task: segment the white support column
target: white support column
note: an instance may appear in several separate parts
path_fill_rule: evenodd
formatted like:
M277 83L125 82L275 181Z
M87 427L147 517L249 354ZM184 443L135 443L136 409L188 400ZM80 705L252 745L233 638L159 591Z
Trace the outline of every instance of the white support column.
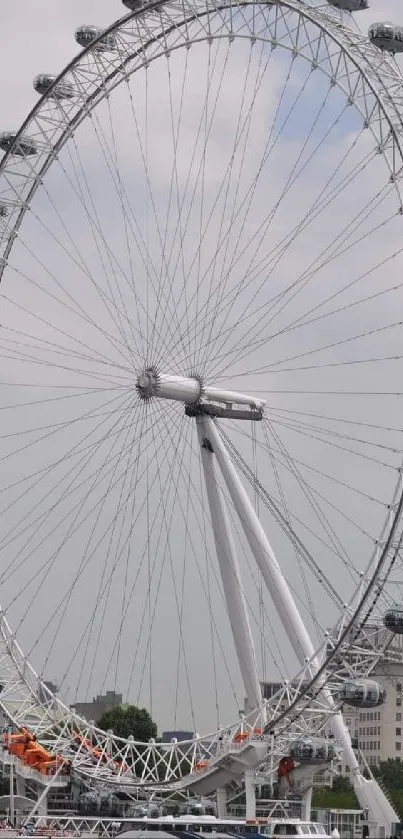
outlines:
M48 788L45 788L44 792L39 796L38 801L37 814L39 818L47 819L48 811Z
M224 446L213 420L205 415L203 419L205 436L210 442L252 551L271 595L288 637L302 665L314 655L314 648L287 583L283 576L277 560L245 490ZM351 738L342 716L339 712L333 719L332 723L335 736L342 741L346 760L352 772L358 772L358 763L351 745ZM334 704L329 688L323 687L323 694L331 708ZM313 658L312 665L313 672L318 667L317 661Z
M245 490L223 444L213 421L210 417L203 417L205 435L210 441L250 546L271 595L288 637L301 663L314 656L314 648L287 583L283 576L277 560ZM358 772L358 762L351 745L351 738L342 716L339 712L332 720L334 735L343 742L345 758L352 772ZM331 708L335 704L328 688L324 686L323 694ZM317 660L312 659L312 670L314 673L318 666Z
M311 806L312 800L313 786L311 786L303 793L302 800L302 809L301 816L303 820L310 821L311 819Z
M204 418L198 416L197 425L208 500L215 541L216 549L232 632L247 699L251 702L254 707L259 707L261 703L261 692L253 641L236 553L224 500L219 488L214 455L205 442Z
M227 796L225 787L222 787L216 790L217 798L217 817L220 819L226 819L227 815Z
M17 796L26 797L27 793L27 786L25 778L21 777L17 772L16 777L16 790Z
M253 770L249 769L245 771L244 779L245 787L246 811L246 818L247 820L256 818L256 800L255 779Z
M14 765L12 761L11 761L9 770L10 774L9 779L9 817L12 828L15 824L15 817L14 794Z
M203 416L204 435L210 442L217 459L231 497L253 554L267 586L291 644L301 664L314 655L314 648L290 590L281 570L274 553L247 494L223 444L214 422L209 416ZM317 669L317 663L313 661L313 669Z

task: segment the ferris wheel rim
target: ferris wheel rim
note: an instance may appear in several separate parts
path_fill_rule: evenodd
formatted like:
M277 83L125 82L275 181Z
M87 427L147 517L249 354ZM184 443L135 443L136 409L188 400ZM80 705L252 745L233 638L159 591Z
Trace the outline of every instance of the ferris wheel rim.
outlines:
M323 12L323 7L317 8L299 0L276 0L276 5L285 8L310 22L333 41L355 66L376 99L381 111L389 126L390 133L401 160L401 165L398 169L401 178L403 171L403 115L388 88L386 79L390 82L391 73L396 77L391 87L402 82L403 77L397 64L371 44L365 36L360 35L340 24L332 6ZM27 128L37 119L43 105L51 101L54 88L80 66L81 61L89 57L97 58L96 49L105 36L118 34L127 23L140 21L149 11L162 10L169 5L162 2L154 3L150 0L141 10L125 15L103 30L96 39L73 58L56 77L50 88L31 110L18 130L10 147L0 160L0 179L4 172ZM92 101L92 110L108 94L104 81L84 104L81 110L66 127L55 146L50 148L48 157L38 172L18 215L16 222L8 237L9 241L0 260L0 284L6 265L6 261L32 198L54 159L55 155L67 141L71 133L71 126L77 127L89 114L88 101ZM191 10L191 14L182 21L181 26L197 18L208 16L211 12L255 5L256 0L248 0L234 3L230 0L222 3L211 0L199 10L196 3L182 0L183 6ZM135 50L107 76L107 80L117 75L138 50ZM403 213L403 200L400 192L398 175L391 171L391 179L395 183ZM375 73L367 56L368 49L378 59L379 67ZM165 31L164 26L161 32L141 46L143 50L158 40ZM342 88L337 73L332 82ZM365 120L365 115L353 98L352 102L362 114ZM378 149L385 155L385 148L381 142ZM118 85L127 77L123 73ZM95 101L100 91L104 95ZM354 47L358 52L358 59L354 54ZM361 66L367 60L368 68ZM306 58L302 52L294 53ZM385 94L385 102L381 97L381 93ZM165 53L163 49L156 57ZM130 75L138 69L133 68ZM388 106L392 112L388 115ZM390 169L389 160L385 159ZM141 66L146 66L147 60ZM257 2L263 6L267 4Z
M5 253L0 266L0 279L6 267L7 260L16 236L28 209L29 203L41 182L41 178L45 175L53 160L55 153L60 150L68 138L67 129L65 134L61 137L59 143L53 148L43 166L37 174L37 178L30 191L27 203L21 210L18 216L18 220L9 236L9 240L6 246ZM305 17L324 31L332 39L339 45L340 49L344 51L351 57L347 49L342 46L342 37L340 32L330 32L334 24L329 16L320 26L312 12L312 8L308 5L298 4L292 0L281 0L280 5L285 7L294 12L300 16ZM22 137L31 124L34 123L43 104L51 98L51 91L42 97L40 101L31 112L17 134L14 141L14 147ZM90 56L93 52L94 47L92 44L76 57L62 72L57 78L53 84L55 85L66 77L72 70L76 68L84 56ZM148 7L144 10L140 13L134 13L125 16L108 28L105 32L113 34L119 32L122 26L129 22L134 21L139 15L147 12L147 8L151 10L155 7L150 3ZM396 126L384 110L384 116L390 125L393 136L400 153L403 161L403 147ZM0 177L12 157L13 151L13 146L6 154L0 164ZM376 579L374 576L370 582L361 602L365 602L369 592L372 588ZM208 14L217 8L212 4L203 14ZM396 188L400 197L400 186L398 178L396 178ZM82 107L83 115L77 124L80 124L81 119L85 119L88 113L84 113L85 106ZM100 100L95 101L96 97L96 93L94 93L93 105L94 109ZM226 5L220 4L219 8L228 9L232 3ZM371 90L378 99L378 93L373 86ZM398 474L396 487L400 486L401 480ZM238 6L246 6L251 5L250 3L243 3ZM365 77L369 87L372 83L369 79ZM112 75L114 75L120 71L115 69ZM388 59L383 59L387 64L389 67ZM117 84L123 81L124 75ZM101 40L105 33L98 38ZM379 569L375 573L379 576ZM362 68L357 67L361 73ZM137 72L134 68L131 72ZM178 49L184 46L180 45ZM60 703L66 708L63 703ZM104 94L106 97L106 90Z

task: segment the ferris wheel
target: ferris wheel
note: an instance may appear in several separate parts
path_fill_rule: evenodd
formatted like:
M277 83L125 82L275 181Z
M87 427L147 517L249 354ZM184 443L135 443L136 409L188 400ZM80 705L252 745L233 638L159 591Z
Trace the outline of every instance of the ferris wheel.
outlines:
M250 791L257 768L274 775L284 755L300 756L309 741L319 763L331 753L323 738L330 718L361 797L379 823L390 825L394 812L374 782L366 789L340 707L377 707L385 694L371 674L385 654L400 660L403 623L401 370L403 105L402 76L394 54L403 50L403 32L391 24L375 24L364 37L351 14L367 8L366 0L250 2L124 0L129 12L106 30L81 25L75 35L82 49L60 75L40 74L33 82L40 99L19 130L0 134L1 361L1 706L15 736L36 737L60 768L67 758L76 772L122 786L212 792L240 774ZM109 688L147 709L167 729L193 731L190 741L140 744L99 730L73 710L74 702ZM66 701L52 694L42 680L53 677ZM37 763L25 768L40 777ZM271 687L262 700L261 682Z

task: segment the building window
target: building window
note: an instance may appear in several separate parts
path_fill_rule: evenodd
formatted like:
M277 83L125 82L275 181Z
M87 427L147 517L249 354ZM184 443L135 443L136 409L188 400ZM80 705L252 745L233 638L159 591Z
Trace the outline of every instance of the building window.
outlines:
M396 684L396 690L401 693L402 691L402 683L398 682Z
M397 712L396 715L396 721L399 722L401 721L401 712Z
M400 742L396 742L395 745L396 751L401 751L401 744Z
M401 697L397 697L396 700L396 704L397 706L401 706L402 704L402 699Z
M401 727L396 727L396 736L401 736Z

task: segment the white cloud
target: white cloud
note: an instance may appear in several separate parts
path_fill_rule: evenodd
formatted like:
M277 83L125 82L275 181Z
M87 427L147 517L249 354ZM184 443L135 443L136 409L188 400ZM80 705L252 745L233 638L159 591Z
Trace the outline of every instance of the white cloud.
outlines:
M145 553L144 485L136 501L140 523L129 565L123 547L130 525L130 504L115 530L104 533L113 518L114 507L128 490L123 480L109 491L100 521L94 513L80 529L79 517L65 546L60 547L60 559L49 570L44 587L33 599L24 641L29 644L41 619L44 624L74 578L88 543L93 551L97 538L102 538L74 596L74 605L69 604L46 675L60 679L73 648L90 617L106 560L110 571L115 554L107 555L108 539L122 558L116 569L107 608L107 624L93 676L87 659L80 690L90 678L90 691L97 691L118 633L125 603L126 567L131 585L139 568L138 594L124 623L118 682L126 689L129 682L133 649L138 650L135 680L138 686L145 652L149 614L158 600L158 610L152 648L156 717L167 726L173 722L173 697L180 644L174 585L180 590L184 583L184 625L197 714L205 728L214 726L209 599L201 584L214 586L215 618L219 624L220 637L228 645L228 622L215 583L208 578L214 571L212 537L207 537L210 554L207 558L203 549L203 528L198 512L198 492L201 492L198 467L192 472L193 485L183 480L179 500L185 509L190 498L195 508L189 511L191 526L186 534L179 502L163 514L174 518L169 548L172 555L165 555L164 528L166 525L158 502L162 494L154 489L165 478L172 459L177 479L180 470L180 450L175 451L177 420L170 417L164 451L159 451L151 431L145 442L156 447L149 476L155 483L149 513L159 516L149 554ZM279 471L293 513L317 528L317 536L302 531L329 575L338 581L338 570L334 571L338 536L345 542L356 565L363 564L369 540L354 527L354 520L372 536L385 512L363 500L363 495L349 494L341 482L350 482L362 493L369 490L384 502L389 477L386 480L383 469L365 458L356 460L342 446L338 433L337 411L359 422L368 421L381 425L385 402L379 400L367 409L362 402L357 408L353 399L334 406L329 400L314 395L282 397L275 391L285 389L396 388L393 364L384 375L380 367L352 367L278 374L274 370L265 378L272 411L277 410L277 428L296 459L311 459L311 465L325 474L304 472L317 491L325 494L324 509L334 529L334 551L319 542L326 537L325 524L318 526L312 505L291 479L284 459L279 456ZM30 81L39 71L57 72L76 50L72 32L79 23L108 24L125 9L116 2L60 3L41 0L27 8L26 2L2 2L7 11L1 33L3 128L14 128L36 100ZM62 336L61 329L72 329L75 338L106 354L111 347L106 336L100 337L98 327L113 331L113 319L93 287L86 283L85 272L37 224L33 213L23 228L21 241L29 241L37 257L16 248L16 261L43 289L55 289L55 276L63 285L63 302L71 291L91 314L91 325L15 274L9 276L2 290L43 319L43 323L3 302L2 322L79 350L68 336ZM117 292L112 270L121 279L120 270L93 229L78 199L80 184L88 200L83 172L94 196L100 202L100 222L123 271L130 272L124 227L117 195L92 128L84 126L78 136L84 171L74 151L70 159L66 151L59 160L69 174L69 187L58 163L49 174L47 185L63 221L62 223L45 197L37 196L36 211L58 237L63 237L71 255L72 247L66 229L109 300ZM341 304L351 303L369 291L380 292L386 286L399 282L401 263L395 261L383 271L356 284L351 292L341 293L342 288L399 244L398 220L364 240L351 253L326 266L276 323L286 324L293 314L308 311L332 292L340 291ZM355 205L360 206L383 182L384 170L381 162L372 165L369 176L366 172L341 195L288 251L275 274L267 276L265 286L258 289L254 305L256 322L267 296L279 293L310 265L332 239L334 231L353 221ZM221 183L237 124L237 110L242 92L238 70L245 58L231 59L231 74L221 98L206 157L204 182L205 217L212 210L212 219L203 243L201 270L208 268L219 232L222 197L213 212L217 184ZM289 332L273 346L268 342L253 357L253 368L320 347L392 320L402 301L398 292L391 305L387 296L338 318L316 322L314 329ZM326 149L320 149L275 216L255 261L278 243L301 218L349 145L358 125L348 118L342 130L331 133ZM166 58L149 70L150 115L148 152L151 165L156 211L162 232L168 207L175 206L175 183L171 197L172 150ZM149 236L158 271L161 268L161 246L151 210L146 226L146 200L141 152L127 98L117 91L112 105L117 151L134 215L144 237ZM301 98L297 120L290 122L254 195L245 223L253 231L280 194L286 174L298 157L298 140L310 123L325 88L313 85L313 93ZM42 546L41 540L52 526L32 525L27 548L22 533L13 549L15 559L20 549L29 560L24 564L24 584L18 574L3 593L10 598L18 596L14 614L22 617L32 597L32 587L22 589L60 542L76 512L72 514L70 500L59 505L58 532ZM241 172L241 187L252 183L265 144L265 129L274 115L285 74L280 58L270 67L270 92L261 91L246 146L241 144L233 172ZM195 125L199 122L206 67L196 60L197 52L192 50L180 136L177 174L180 187L186 182L194 146ZM180 235L177 233L171 265L177 302L183 282L181 256L184 257L184 276L191 273L196 282L196 267L191 268L200 228L200 182L195 165L191 170L189 191L198 190L186 237L190 242L180 249ZM32 471L67 451L83 438L87 420L70 427L60 446L58 436L47 438L36 452L20 457L11 477L16 480L25 470ZM349 344L318 355L326 364L328 360L338 363L357 357L363 345L364 356L399 352L401 332L387 332L352 350ZM317 420L303 419L309 426L304 437L300 419L280 423L280 410L299 410L336 417L324 424L332 432L331 442L341 445L333 450L314 439ZM297 570L293 553L261 509L275 547L296 588L297 596L305 601L305 614L309 604ZM63 412L53 405L29 409L30 428L75 417L78 411L73 400ZM63 370L63 357L59 367L35 370L34 379L48 385L65 382L93 382L91 376L75 377L71 370ZM186 315L183 294L176 313L159 304L156 320L161 329L171 330L172 339ZM231 318L232 332L223 336L223 353L230 345L236 348L240 320L245 316L247 297L240 295ZM191 724L183 658L179 661L180 725ZM398 18L399 3L389 4L386 11L380 0L361 18L363 26L383 17ZM184 63L180 57L170 56L174 103L178 112ZM26 524L35 519L27 499L19 503L18 514L14 510L2 519L2 536L15 526L22 512L28 516ZM225 713L234 714L224 657L218 651L220 689L224 697ZM231 212L227 211L227 222L232 221L232 237L225 253L228 266L244 232L240 216L231 221ZM131 247L139 284L139 295L146 306L146 270L136 247ZM279 488L267 454L259 465L259 476L277 496ZM256 610L257 603L251 574L241 548L239 551L246 578L246 591ZM32 365L8 359L5 374L11 377L32 371ZM49 633L35 645L34 659L39 668L49 647ZM45 482L48 491L61 492L71 479L66 474L71 461L60 471L59 486L53 488L52 477ZM91 485L91 471L109 455L105 447L86 471L86 489ZM98 609L94 620L94 638L90 645L90 659L100 630L103 604ZM134 303L126 286L118 306L131 314ZM92 502L77 490L78 514L84 516ZM247 254L241 258L231 278L231 284L248 268ZM98 497L108 488L114 468L99 478ZM369 134L362 141L359 152L352 151L350 162L372 147ZM215 282L210 290L208 280L200 297L200 308L215 293ZM105 367L80 359L81 369L105 373ZM100 109L100 120L111 145L107 108ZM319 586L311 580L322 620L329 604L320 605ZM279 642L283 640L270 600L266 600ZM23 431L26 415L21 418L17 410L12 430ZM230 179L228 208L236 197L236 177ZM43 346L35 339L28 352L44 357ZM248 342L254 319L242 328L242 342ZM227 324L224 318L216 326L217 347ZM348 596L349 578L343 571L338 584ZM230 671L236 671L234 651L225 650ZM148 597L149 572L156 557L151 596ZM149 689L144 675L141 699L146 704ZM40 492L38 516L49 509ZM257 374L246 387L260 388L262 379ZM143 104L134 78L132 89L136 103ZM127 366L124 374L133 386L135 370ZM6 452L15 450L13 437L3 441ZM331 117L325 108L317 136ZM374 216L379 222L386 212L381 204ZM316 354L295 362L297 367L308 364ZM353 519L349 524L337 511L338 506ZM387 460L391 453L375 450L375 456ZM325 473L332 470L338 485L327 480ZM185 547L189 550L189 568L183 566ZM91 408L101 411L96 397L91 397ZM81 657L72 674L77 680ZM210 96L212 102L217 81L213 81ZM175 560L176 577L173 577L170 562ZM335 93L332 107L341 107ZM400 418L384 420L398 426ZM365 442L357 446L365 456ZM216 279L222 266L218 258ZM194 562L193 545L200 568ZM145 319L138 321L145 332ZM120 347L112 352L115 361ZM371 222L363 223L367 233ZM144 451L138 461L144 465ZM267 638L271 633L266 619Z

